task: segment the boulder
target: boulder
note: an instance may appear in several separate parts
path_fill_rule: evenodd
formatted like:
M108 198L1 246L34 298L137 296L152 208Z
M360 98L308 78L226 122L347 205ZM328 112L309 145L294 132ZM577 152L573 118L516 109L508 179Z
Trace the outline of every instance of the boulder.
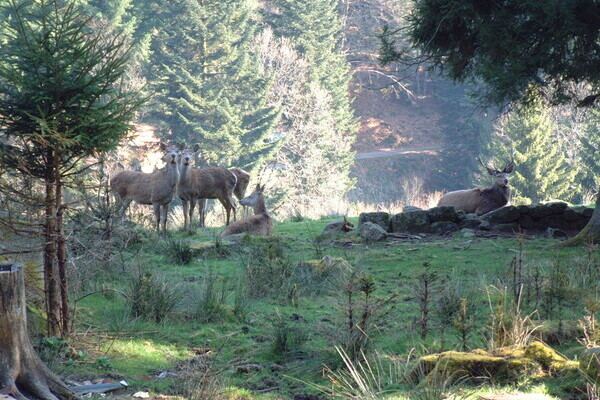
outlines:
M390 227L390 217L389 213L383 212L370 212L366 213L361 213L359 216L359 229L362 224L369 222L374 223L382 227L385 231L389 231Z
M594 209L592 208L587 207L583 206L575 206L577 207L572 207L572 210L576 212L582 216L588 219L592 216Z
M414 206L408 205L403 207L403 212L416 211L421 211L424 209Z
M566 238L568 237L567 233L559 229L548 227L545 232L545 235L550 238Z
M353 225L347 221L343 219L338 219L333 221L326 225L323 231L323 235L329 235L334 234L345 233L352 229Z
M552 215L553 211L550 207L544 204L540 204L542 205L531 206L530 208L529 215L534 219L540 219L547 216Z
M462 228L474 229L478 229L482 223L482 221L478 219L465 219L461 221L460 222L459 227Z
M481 219L488 221L492 224L499 224L510 223L518 220L520 216L520 213L517 207L513 206L506 206L489 212L481 216Z
M366 222L358 226L358 230L361 237L367 242L373 242L385 240L387 237L387 232L379 225L375 223L371 222Z
M560 214L562 215L568 207L568 204L563 202L552 202L544 204L551 210L552 214Z
M424 233L429 232L431 230L427 213L426 211L418 210L416 211L410 211L397 214L391 217L390 222L392 232Z
M440 234L438 235L444 234L450 232L454 232L459 230L459 227L457 223L449 221L438 221L431 224L431 230L436 234Z
M428 217L430 222L434 223L440 221L448 221L456 223L460 220L453 206L441 206L432 208L427 211Z
M528 215L530 212L530 206L526 205L518 205L520 206L516 206L521 216L526 215Z
M485 220L480 220L479 230L490 230L491 225L489 221Z
M581 214L577 212L572 208L569 208L565 210L563 216L564 220L569 221L574 221L578 220L583 217L582 216Z
M474 229L466 228L464 228L460 230L460 232L461 236L465 238L471 238L476 236Z
M521 228L528 230L534 229L538 229L540 228L540 224L538 222L534 221L532 217L527 214L523 215L523 213L518 220L518 223Z
M514 233L519 232L519 224L515 222L511 222L513 223L507 223L495 224L492 226L492 230L499 232L510 233Z

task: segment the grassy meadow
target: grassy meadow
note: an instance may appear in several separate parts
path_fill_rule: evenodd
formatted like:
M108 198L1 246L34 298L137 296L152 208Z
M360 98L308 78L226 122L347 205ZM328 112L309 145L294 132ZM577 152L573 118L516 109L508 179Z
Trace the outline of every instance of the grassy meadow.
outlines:
M339 236L322 236L322 230L332 219L310 220L299 219L278 223L272 238L244 238L236 246L217 240L218 228L197 229L193 234L181 231L160 235L132 225L114 226L111 239L82 235L74 255L91 260L72 272L75 335L69 343L46 342L38 345L47 362L69 380L125 379L131 385L127 392L148 391L154 396L178 396L201 399L321 399L332 389L339 392L357 382L336 386L348 369L338 351L349 356L350 365L370 365L369 396L344 398L439 398L447 390L464 395L516 389L562 395L570 384L552 376L525 377L516 382L465 382L451 388L438 385L436 396L409 378L418 356L446 350L490 349L496 339L494 327L500 319L513 326L517 316L528 321L525 336L541 336L568 359L576 359L582 350L578 320L586 315L586 305L598 300L599 255L595 247L558 248L554 239L503 237L437 237L393 239L377 243L364 243L355 231ZM518 310L513 297L520 286L520 303Z

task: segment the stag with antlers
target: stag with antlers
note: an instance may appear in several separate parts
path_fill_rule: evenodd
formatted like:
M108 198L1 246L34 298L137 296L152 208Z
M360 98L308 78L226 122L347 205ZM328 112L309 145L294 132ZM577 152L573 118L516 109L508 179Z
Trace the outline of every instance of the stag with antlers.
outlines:
M491 187L485 188L480 187L466 190L453 191L446 194L439 199L438 206L452 206L458 210L462 210L467 213L473 213L480 215L487 213L498 208L502 207L508 203L510 195L510 189L508 185L508 177L513 172L515 165L513 160L508 161L502 169L497 169L482 162L480 158L478 160L491 176L496 177L496 181Z

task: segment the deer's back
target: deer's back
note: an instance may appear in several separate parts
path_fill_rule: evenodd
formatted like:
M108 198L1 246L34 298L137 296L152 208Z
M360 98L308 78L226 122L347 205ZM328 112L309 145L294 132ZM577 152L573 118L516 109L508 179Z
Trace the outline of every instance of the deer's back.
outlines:
M114 176L110 182L111 191L122 200L131 199L141 204L151 204L156 203L165 204L171 201L174 193L175 185L169 181L167 171L159 171L151 173L146 173L135 171L121 171Z
M189 179L181 183L178 190L179 196L185 199L194 198L222 198L232 194L235 187L237 179L235 175L230 171L224 168L216 167L191 169Z
M237 234L247 233L252 235L263 236L268 236L273 232L274 226L272 218L266 213L262 213L260 214L252 215L232 223L221 232L221 236L227 236Z
M449 192L442 196L438 202L438 206L453 206L457 210L462 210L466 213L474 213L479 206L482 200L481 191L480 189L468 189L466 190L460 190Z

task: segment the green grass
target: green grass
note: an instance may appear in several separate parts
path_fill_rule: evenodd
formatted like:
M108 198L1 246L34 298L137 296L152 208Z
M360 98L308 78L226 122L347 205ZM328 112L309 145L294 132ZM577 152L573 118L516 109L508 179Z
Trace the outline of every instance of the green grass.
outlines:
M324 364L332 368L343 365L332 346L337 345L345 324L345 297L341 291L295 297L291 288L283 287L276 295L246 299L247 310L241 319L233 315L234 299L244 276L244 265L250 258L250 249L265 242L258 239L231 249L227 257L211 251L198 251L189 265L174 265L163 249L164 238L150 233L148 241L136 245L135 264L158 274L184 292L183 300L167 321L158 324L130 317L125 299L118 295L94 294L78 302L77 331L85 333L82 347L92 361L101 356L109 357L111 371L128 380L134 390L150 390L157 394L177 394L178 384L174 381L151 378L161 371L176 371L181 360L204 354L225 385L232 388L232 399L293 398L293 394L316 393L300 381L327 384L321 373ZM485 346L484 334L490 311L485 290L488 284L499 286L510 279L510 262L520 249L517 238L482 239L478 238L429 239L418 242L391 242L364 245L353 232L341 240L317 240L329 220L304 221L277 223L273 237L277 238L286 262L292 264L325 256L344 258L363 273L373 277L375 285L374 299L394 299L385 316L378 320L370 333L371 354L386 354L388 358L402 359L411 354L421 354L440 349L440 328L432 325L430 335L422 341L415 326L419 313L416 305L410 299L423 263L428 262L437 273L442 285L457 281L472 308L476 327L470 340L471 348ZM583 248L557 248L551 239L525 239L524 256L526 264L549 268L556 260L571 269L578 263L583 263L588 255ZM226 294L224 309L229 314L217 323L201 323L192 316L205 280L213 275L220 278ZM304 340L288 354L275 354L272 349L276 318L279 313L289 320L289 325L302 334ZM206 228L191 235L179 231L168 234L175 239L213 243L219 229ZM102 375L107 372L91 361L64 368L67 374L83 373ZM562 314L576 320L585 313L579 297L565 300ZM104 284L126 292L131 276L115 272L113 281ZM403 398L410 389L405 382L398 383L390 398ZM458 343L457 335L447 331L445 335L445 348L455 348ZM247 373L236 372L237 365L258 364L263 369ZM565 348L577 349L573 342L565 344ZM349 219L356 225L357 219Z

